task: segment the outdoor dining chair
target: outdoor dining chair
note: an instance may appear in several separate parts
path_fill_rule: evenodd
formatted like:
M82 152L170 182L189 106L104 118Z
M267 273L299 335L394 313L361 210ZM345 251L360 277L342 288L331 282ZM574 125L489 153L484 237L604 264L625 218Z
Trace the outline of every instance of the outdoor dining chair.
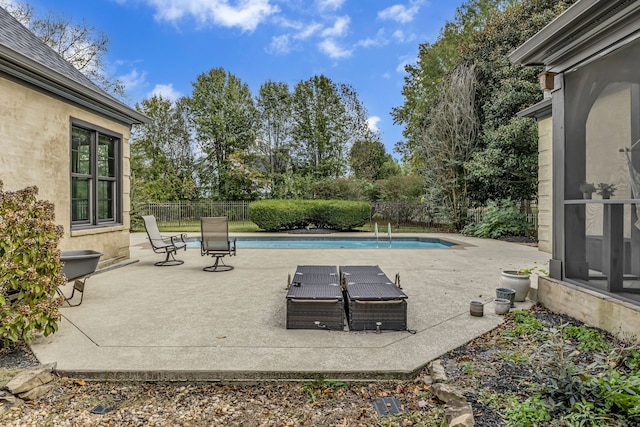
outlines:
M186 250L187 245L185 240L186 234L175 235L171 236L164 236L160 234L157 224L156 219L153 215L142 216L147 234L152 248L155 253L162 253L166 254L165 260L157 262L153 265L160 266L170 266L183 264L185 261L176 259L175 256L178 250L182 249Z
M224 264L222 258L225 256L232 256L236 255L236 238L230 239L228 231L228 217L201 217L201 255L215 257L215 261L213 265L203 268L204 271L215 272L232 270L235 267Z

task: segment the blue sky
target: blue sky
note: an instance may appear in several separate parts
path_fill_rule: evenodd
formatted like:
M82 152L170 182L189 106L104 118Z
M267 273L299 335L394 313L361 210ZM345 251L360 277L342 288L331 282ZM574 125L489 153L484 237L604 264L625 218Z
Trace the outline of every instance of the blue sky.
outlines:
M124 82L131 106L155 93L171 98L190 94L193 82L199 74L207 72L212 68L221 67L237 76L251 88L255 96L261 84L269 80L286 82L291 88L300 81L322 73L337 83L348 83L354 87L369 113L371 126L377 127L389 154L396 142L402 139L402 127L393 125L391 109L403 103L402 90L405 64L415 62L419 43L435 41L445 22L452 19L460 0L170 0L28 0L38 14L50 11L67 16L75 21L84 18L98 30L107 34L110 40L107 62L108 72Z

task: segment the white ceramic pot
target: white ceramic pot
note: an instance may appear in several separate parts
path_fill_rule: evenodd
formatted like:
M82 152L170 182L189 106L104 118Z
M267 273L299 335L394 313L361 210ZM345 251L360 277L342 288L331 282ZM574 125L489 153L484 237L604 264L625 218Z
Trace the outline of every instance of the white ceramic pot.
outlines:
M494 306L496 314L503 315L501 314L506 314L510 309L511 305L511 301L509 299L497 298L495 299L494 300Z
M500 287L514 289L516 292L514 300L516 302L520 302L525 301L530 289L530 281L529 274L519 273L516 271L504 271L501 273L501 277L499 281Z

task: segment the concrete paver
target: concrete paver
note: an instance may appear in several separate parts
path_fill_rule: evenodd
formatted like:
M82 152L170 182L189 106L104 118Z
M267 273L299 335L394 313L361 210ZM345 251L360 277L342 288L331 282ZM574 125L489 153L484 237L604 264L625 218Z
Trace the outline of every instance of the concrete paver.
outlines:
M495 327L503 318L494 313L492 304L501 270L528 267L537 262L544 266L550 255L524 245L445 234L424 234L420 237L438 237L464 244L451 249L240 249L236 257L226 258L225 262L236 267L231 272L205 273L202 268L211 264L211 258L201 257L198 248L177 253L186 262L181 266L157 267L152 264L162 258L145 245L145 234L131 234L131 258L140 262L92 276L87 280L85 301L79 307L63 307L59 331L54 335L35 339L31 347L41 363L57 362L57 368L63 375L93 379L168 380L200 380L307 379L321 377L329 379L394 378L412 376L430 361ZM285 301L287 276L300 264L343 265L379 265L391 279L399 272L403 289L408 296L408 326L417 333L388 331L378 334L373 332L310 330L286 330L285 325ZM469 316L470 300L480 300L486 303L483 317Z

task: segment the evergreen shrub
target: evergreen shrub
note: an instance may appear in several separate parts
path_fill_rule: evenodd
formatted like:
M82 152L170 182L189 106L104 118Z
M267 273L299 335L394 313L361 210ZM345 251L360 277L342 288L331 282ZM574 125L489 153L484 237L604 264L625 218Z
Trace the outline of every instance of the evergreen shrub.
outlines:
M503 200L501 204L491 201L489 202L483 213L483 217L480 223L475 225L468 225L462 230L462 234L476 237L496 239L505 236L527 236L531 231L531 224L528 223L526 215L520 211L514 202L510 200Z
M317 200L312 202L310 222L318 228L324 228L342 231L346 231L363 225L369 220L371 208L369 203L365 202L330 200Z
M263 200L250 203L248 210L250 220L257 224L260 228L269 231L289 230L306 227L313 225L318 228L327 228L342 231L349 230L363 225L368 221L370 213L370 205L365 202L330 200Z

